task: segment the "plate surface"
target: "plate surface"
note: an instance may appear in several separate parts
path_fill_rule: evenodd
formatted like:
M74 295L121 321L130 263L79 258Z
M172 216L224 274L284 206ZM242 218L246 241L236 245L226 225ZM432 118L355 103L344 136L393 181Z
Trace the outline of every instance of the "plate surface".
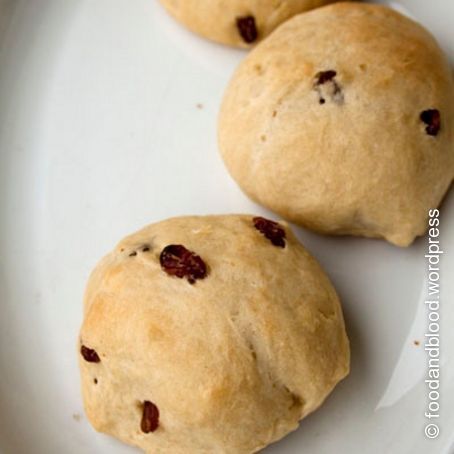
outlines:
M148 223L176 215L235 212L268 213L248 200L227 175L216 149L216 118L221 96L232 71L245 54L198 39L170 19L154 0L0 0L0 453L5 454L122 454L138 452L92 430L83 413L75 348L81 317L81 302L86 279L95 262L122 237ZM381 241L347 238L324 238L296 228L301 239L326 268L342 298L352 346L352 373L334 392L323 407L303 422L299 430L263 452L270 454L330 454L334 453L401 454L452 454L454 450L454 310L452 306L454 259L454 196L449 196L443 206L442 227L441 329L442 355L440 437L430 441L424 437L428 389L424 381L427 375L427 359L423 344L427 328L426 295L427 263L424 257L428 239L423 237L409 249L398 249ZM454 55L454 3L443 0L407 0L393 5L416 17L433 32L452 59Z

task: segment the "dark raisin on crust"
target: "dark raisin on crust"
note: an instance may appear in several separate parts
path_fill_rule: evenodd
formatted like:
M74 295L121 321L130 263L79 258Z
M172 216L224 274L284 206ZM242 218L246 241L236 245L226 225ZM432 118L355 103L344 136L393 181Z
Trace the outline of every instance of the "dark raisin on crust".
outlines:
M138 252L134 251L130 253L129 256L130 257L138 256L137 255L137 253Z
M337 72L334 70L327 70L325 71L321 71L316 74L314 78L313 86L319 95L319 104L326 104L326 98L330 98L333 102L340 105L344 102L344 97L341 86L336 80Z
M321 71L316 74L315 78L315 82L317 85L321 85L325 83L333 80L337 74L338 73L334 70L329 70L325 71Z
M160 254L160 263L162 268L168 275L175 276L179 278L186 278L190 284L194 284L196 280L205 278L207 274L207 268L205 263L200 256L180 245L167 245Z
M141 424L141 430L147 434L156 431L159 426L159 410L157 406L153 403L149 401L144 401L143 406L143 410Z
M82 344L80 351L81 354L85 361L93 363L99 363L100 359L96 351L87 347L83 345Z
M285 248L286 244L285 240L286 236L285 230L276 222L266 219L262 217L254 217L253 222L256 229L269 240L274 245L278 247Z
M245 16L243 17L237 17L236 22L237 27L240 34L242 38L245 42L249 44L255 42L258 37L258 33L256 25L254 16Z
M440 130L441 126L441 116L439 110L435 109L429 109L421 112L420 117L421 121L427 125L425 129L426 133L431 136L437 136Z
M150 251L150 247L147 245L146 245L142 248L142 252L148 252Z

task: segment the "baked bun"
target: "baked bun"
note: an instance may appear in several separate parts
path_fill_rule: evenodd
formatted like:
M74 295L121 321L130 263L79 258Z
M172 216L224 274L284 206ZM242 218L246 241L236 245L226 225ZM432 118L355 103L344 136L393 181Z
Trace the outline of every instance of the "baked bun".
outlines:
M83 325L81 329L79 350L83 395L87 416L95 428L151 453L174 454L253 453L296 429L300 420L319 407L334 387L349 372L349 347L339 300L327 276L285 225L250 216L231 215L177 218L151 225L125 239L101 261L91 276L86 293Z
M285 1L265 0L159 0L174 18L194 32L204 37L217 42L238 47L249 47L268 35L279 25L295 15L314 8L331 3L336 0L291 0Z
M454 175L454 88L452 74L447 60L434 39L421 25L384 6L358 3L336 3L290 19L250 53L237 70L225 94L219 121L219 139L222 155L232 176L250 197L287 219L321 233L346 234L384 238L398 246L407 246L426 231L429 209L437 207L450 186Z

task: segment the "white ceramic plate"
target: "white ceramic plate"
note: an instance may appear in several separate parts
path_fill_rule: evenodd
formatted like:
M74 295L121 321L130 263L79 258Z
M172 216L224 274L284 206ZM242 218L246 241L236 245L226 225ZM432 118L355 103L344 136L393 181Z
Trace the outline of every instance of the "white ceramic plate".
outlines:
M0 0L0 453L5 454L121 454L137 452L92 430L83 413L75 348L81 316L81 300L87 276L99 257L109 250L118 239L147 223L175 215L235 212L267 213L247 199L228 176L218 155L216 143L216 116L224 86L244 53L206 42L183 30L162 11L155 0ZM352 346L352 372L320 410L303 422L299 430L264 452L271 454L330 454L334 453L401 454L452 454L454 450L454 311L452 306L454 259L454 196L444 203L441 241L444 250L441 287L442 355L440 436L437 440L427 441L424 432L428 390L426 384L427 358L423 345L427 328L425 239L419 239L410 249L398 249L380 241L346 238L324 238L299 229L299 236L327 269L342 297ZM452 58L454 54L454 3L446 0L408 0L394 6L404 9L429 27Z

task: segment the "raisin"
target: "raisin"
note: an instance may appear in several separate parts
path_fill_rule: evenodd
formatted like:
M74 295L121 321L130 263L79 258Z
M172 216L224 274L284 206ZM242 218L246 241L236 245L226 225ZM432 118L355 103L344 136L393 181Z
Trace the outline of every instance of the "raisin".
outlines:
M333 80L337 74L338 73L334 70L329 70L325 71L321 71L316 74L315 79L317 85L321 85L325 83Z
M313 85L315 90L319 93L319 103L323 105L326 103L326 98L330 98L334 102L337 104L342 104L344 101L344 97L341 86L335 79L337 73L335 70L319 71L315 76Z
M429 109L421 112L420 117L421 121L427 125L425 129L427 134L431 136L437 136L438 133L441 127L441 116L439 110L435 109Z
M143 404L143 411L141 423L141 429L144 433L148 434L148 433L156 431L159 426L159 410L156 405L149 401L145 401Z
M254 217L253 221L255 228L269 240L274 245L285 249L286 241L285 243L286 234L284 229L277 223L273 221L266 219L262 217Z
M83 345L82 344L80 351L82 356L85 360L85 361L93 363L99 363L100 359L96 351L87 347Z
M138 256L137 255L137 253L138 252L134 251L130 253L129 256L130 257Z
M257 40L258 36L257 27L256 28L255 18L252 16L247 16L243 17L238 17L236 20L236 24L239 32L241 36L246 43L252 43Z
M142 250L142 252L148 252L150 251L150 247L148 246L144 246Z
M194 284L196 280L205 278L207 273L207 268L205 263L202 258L187 249L181 245L169 245L163 249L160 255L160 263L162 268L168 275L175 276L179 278L186 278L190 284Z

